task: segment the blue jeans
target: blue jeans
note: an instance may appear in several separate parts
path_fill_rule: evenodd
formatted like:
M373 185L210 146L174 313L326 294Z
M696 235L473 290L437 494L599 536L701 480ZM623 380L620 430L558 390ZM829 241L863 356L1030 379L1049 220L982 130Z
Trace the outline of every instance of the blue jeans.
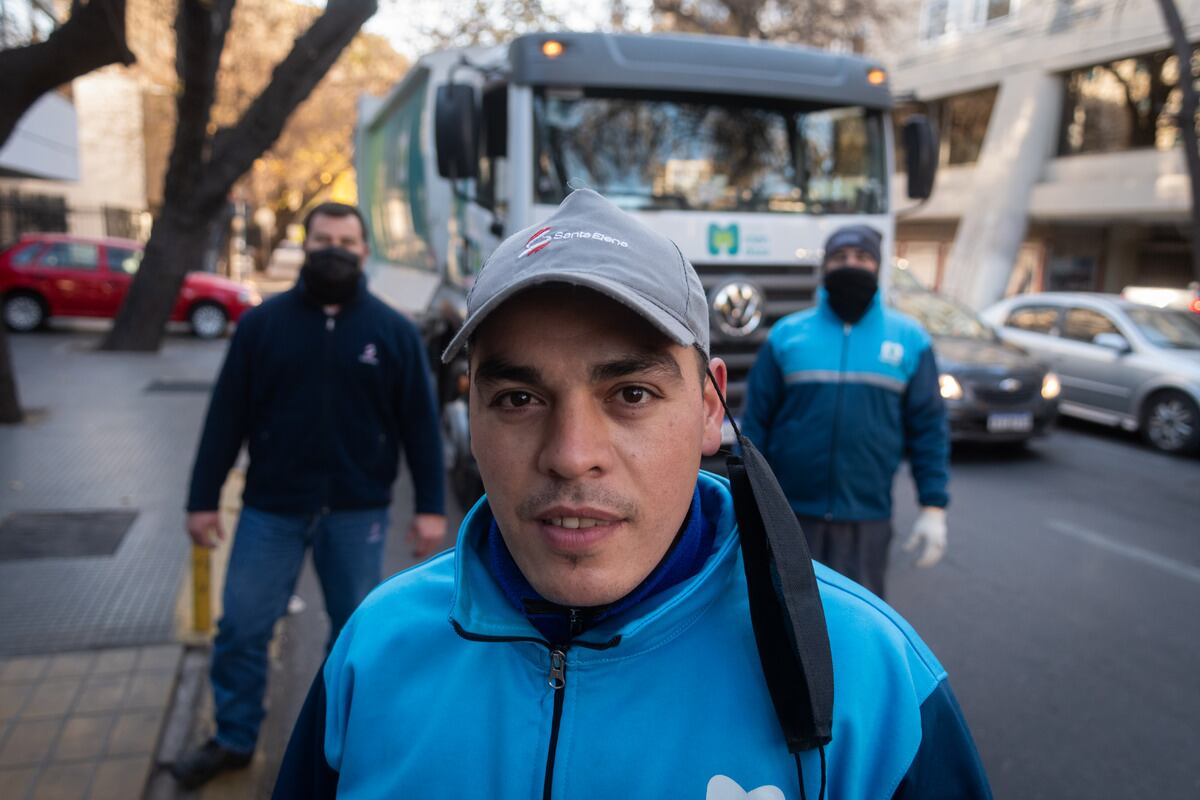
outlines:
M218 743L240 752L253 752L265 712L263 705L268 668L267 652L276 621L285 614L308 548L312 547L314 564L321 584L331 628L327 647L331 647L344 624L362 599L379 583L388 522L387 508L285 516L245 507L241 512L229 562L223 597L223 611L214 645L211 668Z

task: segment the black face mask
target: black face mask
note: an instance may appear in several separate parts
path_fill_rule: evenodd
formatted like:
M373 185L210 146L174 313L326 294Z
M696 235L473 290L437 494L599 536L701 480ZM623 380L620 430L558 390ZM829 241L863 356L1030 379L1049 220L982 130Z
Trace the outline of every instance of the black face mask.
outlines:
M878 289L878 280L876 274L869 270L858 267L841 267L826 273L824 283L831 307L837 316L847 323L856 324L866 313Z
M306 295L319 305L342 305L353 299L357 292L361 273L359 257L350 251L335 246L308 252L300 273Z

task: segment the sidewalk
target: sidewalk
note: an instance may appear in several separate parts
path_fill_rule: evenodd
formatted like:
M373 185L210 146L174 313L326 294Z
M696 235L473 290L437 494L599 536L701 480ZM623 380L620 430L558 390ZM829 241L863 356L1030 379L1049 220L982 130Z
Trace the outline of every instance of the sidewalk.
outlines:
M73 330L9 337L23 404L32 419L21 426L0 426L0 791L5 798L141 798L183 666L185 650L181 642L180 586L189 562L189 546L182 532L184 493L209 390L227 343L171 336L159 354L112 354L93 351L99 335Z

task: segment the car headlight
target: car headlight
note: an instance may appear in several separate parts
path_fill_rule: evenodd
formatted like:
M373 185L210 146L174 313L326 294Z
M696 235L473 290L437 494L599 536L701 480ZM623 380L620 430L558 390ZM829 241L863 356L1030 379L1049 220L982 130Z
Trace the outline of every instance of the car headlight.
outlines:
M941 397L947 400L960 400L963 396L963 390L961 385L953 375L944 373L939 376L939 386Z
M1041 396L1048 401L1057 398L1061 391L1061 385L1058 377L1054 372L1049 372L1044 376L1041 391Z
M255 290L244 288L239 291L238 297L240 302L247 305L257 305L261 303L261 297Z

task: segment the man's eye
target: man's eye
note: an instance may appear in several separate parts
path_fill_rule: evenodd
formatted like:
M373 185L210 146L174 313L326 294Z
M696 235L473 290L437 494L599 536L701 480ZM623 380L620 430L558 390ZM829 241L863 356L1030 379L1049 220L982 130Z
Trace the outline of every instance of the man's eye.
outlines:
M504 408L517 408L527 406L533 403L534 398L531 393L523 391L510 391L499 396L494 402L495 405Z
M645 403L649 399L650 395L646 388L634 386L622 388L620 392L622 400L626 403L632 405L637 405Z

